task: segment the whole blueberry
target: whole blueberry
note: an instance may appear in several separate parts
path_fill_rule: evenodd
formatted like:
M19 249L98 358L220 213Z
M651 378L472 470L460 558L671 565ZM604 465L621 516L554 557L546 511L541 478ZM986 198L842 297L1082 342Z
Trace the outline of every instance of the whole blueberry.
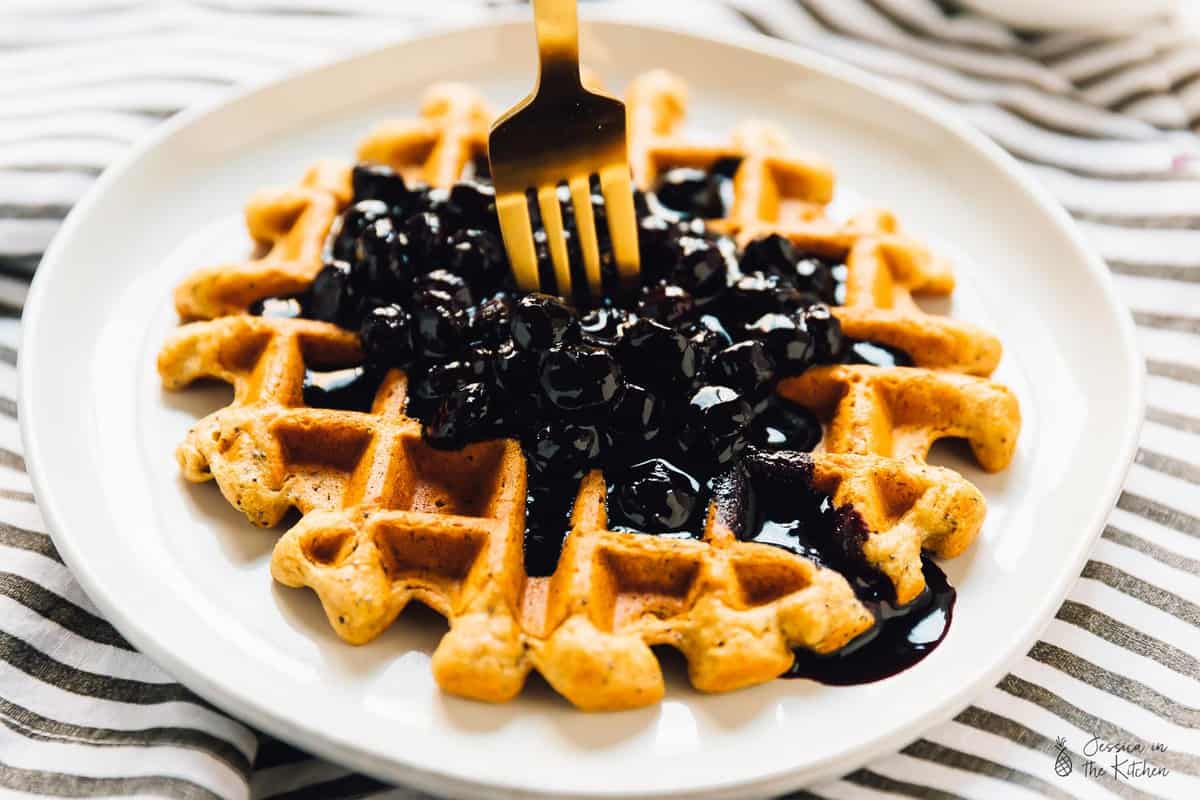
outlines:
M803 314L791 314L768 313L743 328L745 335L763 342L774 361L780 375L796 375L814 364L815 348L812 336L807 329Z
M672 246L679 233L672 223L658 215L647 215L640 217L638 224L639 258L642 274L649 280L656 280L664 278L668 275L674 263L675 256Z
M732 339L718 318L709 314L704 314L698 319L681 327L680 331L692 341L696 351L697 369L698 373L703 374L716 354L732 344Z
M468 322L467 316L461 308L446 300L442 292L426 291L415 294L410 309L413 327L414 345L419 356L424 358L439 359L451 357L460 351L464 343Z
M356 274L365 290L376 296L395 297L407 286L411 273L408 263L407 240L395 227L391 218L384 217L372 223L359 236L355 249Z
M414 356L410 318L408 312L396 303L374 307L364 315L359 331L365 356L369 363L381 366L407 367Z
M313 280L310 292L311 299L309 313L315 319L349 327L356 319L359 313L360 296L354 284L351 267L348 262L338 260L326 264Z
M639 316L650 318L668 325L676 325L691 316L695 309L695 300L689 292L680 286L669 283L658 283L642 286L636 302L636 311Z
M728 267L725 257L716 243L709 239L695 236L682 236L674 241L672 251L675 266L672 273L672 279L697 298L708 299L725 290Z
M449 201L456 209L463 223L468 226L493 230L497 227L494 187L490 183L477 180L463 180L455 184L450 191Z
M466 360L438 361L430 365L412 381L410 388L410 396L421 401L434 401L439 400L461 386L481 380L474 363Z
M764 409L756 415L748 437L751 443L763 449L780 450L811 451L822 439L822 427L820 421L811 410L774 395Z
M419 294L426 293L430 296L437 297L460 308L465 308L474 304L471 289L466 280L457 274L445 269L435 269L416 278L414 285L415 292Z
M835 304L837 300L836 295L837 282L830 264L821 259L813 257L805 257L797 261L795 265L795 285L802 292L816 296L824 303Z
M613 406L608 425L621 436L622 440L644 444L656 440L662 433L668 423L667 410L660 398L642 386L634 383L626 383Z
M717 464L728 463L744 449L746 431L753 418L752 408L739 392L729 387L717 385L706 385L697 390L691 397L688 404L688 424L690 440L685 443L688 450L707 457Z
M690 384L697 374L697 353L695 344L679 331L650 319L640 318L624 326L622 338L615 350L624 371L635 381L650 387L659 387Z
M354 259L358 238L365 229L378 220L389 217L388 205L380 200L366 199L353 204L335 219L330 231L326 256L326 261L331 259L350 261Z
M596 464L601 454L602 440L596 426L568 423L548 423L538 428L525 446L526 461L533 472L559 479L580 480L590 467Z
M794 274L798 255L790 241L777 233L750 241L745 247L740 258L740 269L747 274L757 272L767 275L773 275L786 279Z
M474 286L482 288L491 287L499 283L507 273L508 265L507 256L502 241L496 233L480 228L463 228L454 232L448 239L445 258L447 267L454 272L467 278Z
M735 344L720 351L713 358L705 374L705 378L714 383L734 388L745 397L752 398L759 397L770 391L776 374L775 362L761 341L749 340Z
M470 343L496 347L506 341L511 343L510 320L512 302L506 295L501 294L488 299L468 310L470 321L468 339Z
M721 299L722 319L735 326L748 323L768 313L787 313L806 304L804 296L777 276L756 272L740 276L732 283Z
M649 533L662 533L679 530L697 522L703 511L703 492L699 481L663 458L652 458L630 465L611 478L608 495L610 523Z
M353 194L355 201L374 200L383 202L390 208L393 214L404 216L413 205L414 198L402 176L386 165L377 164L359 163L354 166L352 173Z
M732 202L732 183L728 177L688 167L680 167L666 171L655 183L654 193L659 203L680 214L702 218L718 218L725 217Z
M542 357L538 372L540 385L544 396L555 407L566 412L605 409L616 397L621 387L621 371L617 362L606 349L583 345L563 345L549 349Z
M630 320L631 314L623 309L611 306L601 306L586 311L580 318L581 333L583 341L589 344L611 348L616 346L622 334L622 328Z
M486 383L474 382L459 387L444 397L434 410L432 416L422 429L423 438L436 448L458 449L468 442L486 437L490 433L493 422L492 394Z
M818 304L805 309L801 315L806 329L813 339L815 362L824 364L835 363L841 359L846 345L846 341L839 322L826 305Z
M545 350L556 345L578 341L580 334L579 319L574 309L556 298L545 294L532 293L520 298L512 309L510 320L512 338L517 346L525 350Z
M443 266L448 237L445 223L441 215L432 211L423 211L412 215L405 219L399 230L407 239L412 266L419 271L426 271Z

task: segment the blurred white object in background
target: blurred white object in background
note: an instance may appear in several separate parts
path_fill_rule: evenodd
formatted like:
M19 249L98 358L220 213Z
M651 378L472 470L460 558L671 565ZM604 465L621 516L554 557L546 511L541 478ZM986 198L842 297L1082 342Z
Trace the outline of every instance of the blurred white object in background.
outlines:
M1168 13L1178 5L1176 0L956 0L962 5L1022 28L1039 29L1080 28L1110 30Z

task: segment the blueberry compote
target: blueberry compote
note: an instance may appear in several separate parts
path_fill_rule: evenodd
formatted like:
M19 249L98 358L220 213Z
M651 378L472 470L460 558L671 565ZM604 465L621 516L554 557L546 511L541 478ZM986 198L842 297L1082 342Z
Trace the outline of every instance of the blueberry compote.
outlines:
M742 460L737 475L725 478L716 500L731 528L742 538L782 547L841 573L849 581L859 599L874 614L877 624L837 651L825 656L797 648L793 665L784 677L806 677L826 684L847 685L877 681L911 667L938 646L948 630L956 594L939 567L926 556L921 557L926 587L920 596L906 604L898 606L891 581L864 560L860 551L868 532L860 515L850 505L836 507L829 495L812 486L812 459L806 454L793 451L755 451Z
M353 201L334 224L325 247L323 268L305 295L262 299L250 311L266 316L302 316L331 322L360 333L365 359L363 366L307 376L304 399L309 405L366 410L385 370L399 367L409 374L408 413L422 422L429 445L453 450L473 441L506 436L521 440L528 464L525 563L530 576L554 572L579 481L591 468L602 467L608 480L608 516L612 527L663 536L700 537L711 499L728 514L730 499L755 458L811 450L821 439L821 424L811 411L775 395L775 382L819 364L843 362L901 366L913 363L906 353L883 344L849 340L828 308L844 299L846 266L838 261L798 250L782 236L763 236L739 250L730 238L706 231L704 220L728 215L738 159L721 159L705 168L669 169L653 189L635 195L643 283L629 290L618 289L611 252L600 252L607 296L599 305L571 304L545 294L522 294L513 285L496 215L494 191L484 169L446 191L412 183L384 166L360 164L353 171ZM820 507L801 525L766 518L750 523L758 539L780 543L854 577L852 556L865 533L852 511ZM563 209L573 267L581 261L568 194ZM593 191L594 214L601 243L608 242L603 198ZM543 232L535 240L543 275L553 275ZM844 543L846 558L833 559L828 541Z

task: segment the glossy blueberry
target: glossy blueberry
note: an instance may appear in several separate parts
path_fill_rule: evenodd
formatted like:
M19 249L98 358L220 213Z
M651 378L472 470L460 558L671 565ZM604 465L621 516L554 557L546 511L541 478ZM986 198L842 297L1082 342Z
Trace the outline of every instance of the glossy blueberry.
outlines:
M558 479L579 480L600 458L602 446L601 436L595 426L569 423L544 424L536 430L525 448L527 462L532 471Z
M676 325L690 317L696 309L695 299L688 291L677 285L669 283L659 283L642 286L636 302L636 312L640 316L656 320L670 326Z
M850 343L844 353L843 358L847 363L866 364L884 368L899 367L910 367L914 365L914 361L908 353L900 349L876 342L866 341L857 341Z
M739 392L729 387L717 385L706 385L697 390L691 397L688 404L688 433L690 438L684 442L685 448L699 456L706 456L717 464L726 464L739 454L746 444L745 433L753 418L752 408Z
M650 387L661 387L690 384L697 374L697 353L695 344L679 331L650 319L640 318L624 326L622 338L616 349L618 357L623 369L630 378L643 385Z
M640 217L638 224L639 255L640 267L645 279L654 280L665 278L670 270L673 256L672 245L679 234L673 224L659 215L647 215Z
M542 351L556 345L579 341L580 323L575 310L558 299L549 295L533 293L520 298L512 309L510 320L511 333L514 342L520 349Z
M368 361L374 365L403 367L409 364L414 356L410 318L408 312L396 303L374 307L364 315L359 332L365 356Z
M410 395L421 400L439 400L461 386L481 380L475 363L467 360L439 361L430 365L413 381L410 391Z
M507 341L511 343L510 332L510 318L512 302L506 295L501 294L488 299L469 310L470 322L468 339L470 343L496 347Z
M336 219L330 230L326 260L336 259L350 261L354 259L358 238L365 229L376 221L388 217L389 211L387 204L378 200L368 199L357 202L351 206Z
M465 180L454 184L449 195L449 203L454 206L464 224L477 228L495 229L497 223L494 187L488 182L476 180Z
M626 383L612 409L609 425L627 442L643 444L655 441L662 433L667 424L667 411L661 400L647 389L635 383Z
M742 253L740 263L741 270L747 274L756 272L786 278L794 274L798 255L794 247L789 240L777 234L770 235L753 240L747 244Z
M834 363L840 360L847 344L839 322L826 305L815 305L803 310L802 317L805 327L813 340L815 362L824 364Z
M699 319L687 324L679 329L693 343L696 353L697 370L698 374L703 374L716 354L727 347L732 343L732 339L716 317L709 315L702 315Z
M749 323L767 313L786 313L805 305L805 299L795 288L788 285L778 276L756 272L741 276L734 281L721 299L722 319L733 325Z
M248 311L251 315L274 318L297 318L304 315L307 298L302 295L283 297L271 297L255 301L250 305Z
M748 340L732 345L715 354L705 374L705 378L711 382L731 387L746 397L751 398L759 397L770 391L776 374L775 362L762 341Z
M837 284L831 265L823 260L811 257L806 257L797 261L795 265L795 286L803 292L817 296L825 303L836 303L836 290Z
M447 243L447 226L441 214L431 211L424 211L412 215L404 221L399 230L407 240L410 259L413 266L417 271L426 271L443 266Z
M811 451L822 439L822 427L820 421L812 411L776 395L771 398L765 408L756 415L748 438L752 444L764 449L779 450Z
M354 285L351 266L348 262L338 260L326 264L314 279L310 292L311 301L308 311L312 318L323 321L348 326L354 322L359 312L360 295Z
M725 217L732 202L732 182L728 177L692 168L680 167L666 171L655 184L654 193L659 203L680 214L702 218L718 218Z
M465 277L474 287L490 287L499 283L504 277L508 268L507 256L501 239L495 232L480 228L463 228L454 232L448 239L445 255L446 266L452 271Z
M426 291L414 295L410 310L413 325L414 345L420 358L441 359L453 356L461 350L467 333L468 319L463 310L445 299L442 292Z
M409 190L402 176L386 165L377 164L359 163L353 168L352 175L353 194L355 201L370 200L382 201L391 209L393 214L404 216L414 204L414 193Z
M552 348L543 355L538 370L540 387L545 398L555 407L565 412L598 411L607 408L616 397L621 387L621 370L617 362L606 349L583 345L564 345Z
M725 257L718 245L710 239L693 236L682 236L675 240L671 254L676 265L672 274L673 280L697 298L707 299L725 290L728 267Z
M652 458L631 465L612 477L608 493L608 510L611 524L648 533L662 533L679 530L696 523L703 511L704 503L703 490L698 480L663 458Z
M812 337L808 331L802 314L787 315L776 313L770 313L762 316L744 328L745 335L763 342L774 361L780 375L796 375L814 364L815 349Z
M414 283L414 289L417 294L425 293L428 297L436 297L443 302L447 302L464 309L474 304L471 289L466 280L457 274L445 269L435 269L417 278Z
M493 401L490 388L483 381L466 384L454 390L444 397L434 410L429 421L422 427L422 436L434 447L457 450L470 441L484 437L491 431L494 423Z
M355 248L356 280L376 296L397 297L407 285L410 275L407 239L397 231L391 218L384 217L372 223L360 234Z
M619 342L622 332L622 328L631 318L630 313L623 309L610 306L601 306L587 311L580 317L581 332L583 341L594 346L613 347Z

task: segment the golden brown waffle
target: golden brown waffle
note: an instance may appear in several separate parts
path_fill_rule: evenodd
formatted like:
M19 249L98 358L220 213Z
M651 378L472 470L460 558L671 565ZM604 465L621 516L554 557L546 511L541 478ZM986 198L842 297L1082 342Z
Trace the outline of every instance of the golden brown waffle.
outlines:
M246 262L202 268L191 275L175 291L176 310L184 320L207 319L244 312L255 300L298 293L307 288L322 267L322 250L334 220L351 200L350 165L324 160L309 170L296 187L263 190L252 197L245 210L247 229L262 253ZM487 134L492 114L478 93L470 87L449 83L435 85L425 94L417 120L385 122L369 133L357 150L358 160L387 164L411 179L437 187L450 187L474 160L486 155Z
M631 160L639 186L649 188L659 173L678 166L707 167L722 157L742 159L733 179L734 199L728 218L708 221L709 227L736 235L741 243L774 233L784 236L803 251L845 260L848 272L844 304L832 309L848 337L879 342L909 352L917 367L885 369L844 365L818 368L780 382L778 393L815 411L827 426L820 453L858 455L850 463L819 454L814 458L815 481L839 503L852 503L872 530L863 555L893 581L900 603L914 599L925 587L919 555L924 548L943 558L958 555L975 539L985 516L985 501L977 489L957 473L942 469L918 482L906 478L939 438L966 437L981 466L990 472L1005 468L1013 456L1021 418L1016 398L1006 387L986 379L1000 362L1001 344L993 335L965 322L923 313L911 294L947 295L955 288L951 268L899 229L892 213L868 210L842 223L828 218L824 207L833 198L833 176L825 163L796 152L781 131L763 122L746 122L735 130L728 145L695 145L681 134L686 112L686 87L669 73L654 70L635 79L629 90Z
M178 454L187 479L216 479L226 498L258 525L275 525L292 506L304 515L276 544L271 573L283 584L314 588L336 633L353 644L374 639L414 597L445 615L451 628L432 657L435 677L446 691L489 701L505 701L519 692L530 669L535 668L563 695L585 710L628 708L656 702L663 694L662 672L649 646L669 643L686 654L692 684L705 691L723 691L772 679L790 666L795 645L830 653L872 625L873 618L841 575L769 545L740 542L712 511L701 542L606 530L604 479L595 471L581 483L560 565L551 578L527 578L523 567L525 465L518 443L510 440L476 443L454 453L433 449L421 439L420 423L404 416L405 377L393 370L380 386L370 413L307 408L301 400L306 365L324 369L353 365L361 357L354 336L326 323L238 316L184 325L160 352L159 369L167 388L180 388L200 378L214 378L234 385L235 401L202 420L190 431Z
M159 355L159 370L168 389L211 377L234 385L235 401L194 425L177 454L187 479L215 480L226 497L257 525L276 525L293 506L304 516L276 544L271 573L283 584L313 588L340 637L357 644L379 635L413 597L446 615L451 627L432 658L435 678L449 692L495 702L514 697L533 668L576 705L590 709L628 708L656 702L664 692L661 672L650 645L671 644L686 654L692 684L705 691L723 691L775 678L792 664L791 646L831 653L873 623L842 575L770 545L738 541L715 504L709 511L702 542L611 531L606 528L603 475L594 471L582 481L557 571L549 578L528 578L523 567L525 468L519 445L509 440L477 443L452 453L431 448L421 440L419 423L403 415L406 379L396 370L383 379L370 413L304 407L302 385L305 368L332 369L357 363L361 356L356 335L320 322L252 317L241 313L255 300L305 289L320 266L320 252L334 216L350 199L347 168L321 165L294 189L256 197L247 210L248 227L267 252L256 260L202 270L181 285L175 298L182 317L205 320L178 328ZM662 72L637 79L629 92L631 156L640 183L675 165L707 166L717 157L740 156L733 211L712 226L745 239L778 231L807 250L848 260L846 304L835 310L849 336L883 342L910 352L919 368L884 370L850 365L816 369L782 383L779 392L814 409L830 426L821 451L813 455L812 485L857 509L870 528L863 554L892 580L902 603L922 590L921 548L945 557L957 555L975 538L986 511L981 493L957 473L922 463L931 442L943 436L966 437L986 469L1001 469L1012 456L1020 417L1008 390L984 379L999 361L999 342L972 326L920 313L911 292L948 293L954 288L950 268L897 229L893 217L878 211L838 224L823 214L833 190L832 172L815 160L796 157L779 131L761 124L741 128L728 147L696 148L680 138L686 98L679 82ZM484 151L489 114L476 95L462 87L434 87L415 122L381 124L357 154L438 186L451 184Z

